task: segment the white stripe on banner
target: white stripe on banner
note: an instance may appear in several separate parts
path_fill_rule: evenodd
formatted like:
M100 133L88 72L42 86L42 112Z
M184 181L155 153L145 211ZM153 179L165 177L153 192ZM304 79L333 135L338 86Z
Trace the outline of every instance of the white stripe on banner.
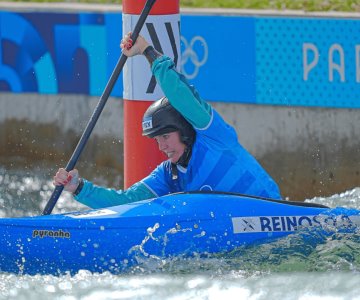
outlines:
M278 232L292 232L304 227L321 226L331 229L332 227L337 228L351 227L360 225L360 215L354 215L349 216L343 215L335 216L319 215L304 215L300 216L265 216L243 217L232 217L233 233L237 234L242 233Z

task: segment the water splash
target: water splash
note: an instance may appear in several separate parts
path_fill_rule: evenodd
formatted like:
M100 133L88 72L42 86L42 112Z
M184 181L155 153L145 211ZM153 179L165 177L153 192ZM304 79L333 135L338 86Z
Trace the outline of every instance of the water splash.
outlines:
M51 180L47 175L48 172L41 172L37 170L25 170L6 169L0 166L0 217L3 218L8 217L31 216L35 216L41 214L53 191L54 187ZM63 213L73 211L84 210L86 207L74 201L69 193L64 192L61 196L54 210L54 213Z
M333 208L338 207L344 207L349 208L360 209L360 187L358 187L351 190L343 192L343 193L333 195L329 197L317 197L310 199L305 200L305 202L322 204Z

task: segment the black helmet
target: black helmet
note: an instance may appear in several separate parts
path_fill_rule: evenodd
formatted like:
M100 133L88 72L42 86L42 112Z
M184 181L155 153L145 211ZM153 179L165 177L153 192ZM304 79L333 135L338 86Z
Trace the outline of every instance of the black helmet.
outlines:
M142 122L142 135L152 138L158 135L173 132L179 130L182 142L189 146L192 145L195 139L195 131L190 123L175 109L171 105L166 97L163 97L150 105L144 114Z

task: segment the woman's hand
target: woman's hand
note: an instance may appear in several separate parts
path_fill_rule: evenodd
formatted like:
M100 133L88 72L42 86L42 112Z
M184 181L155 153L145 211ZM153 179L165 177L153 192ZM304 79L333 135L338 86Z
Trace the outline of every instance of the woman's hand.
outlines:
M65 190L69 192L74 193L77 188L79 184L79 174L78 170L75 169L68 172L63 168L60 168L57 172L53 179L53 184L56 186L63 185Z
M126 56L130 57L142 54L144 51L149 45L145 39L140 35L138 37L135 43L136 44L133 44L133 40L131 38L131 33L130 31L127 35L126 34L122 40L121 39L120 47L122 51Z

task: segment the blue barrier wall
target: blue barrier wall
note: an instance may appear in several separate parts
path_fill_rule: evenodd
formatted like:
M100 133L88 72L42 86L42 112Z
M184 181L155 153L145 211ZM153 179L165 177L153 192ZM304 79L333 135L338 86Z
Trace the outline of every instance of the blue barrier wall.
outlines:
M205 99L217 101L290 106L307 106L360 108L360 20L353 19L325 18L274 17L264 16L249 17L239 16L215 16L183 15L181 19L182 49L182 69L188 78L197 88ZM122 33L122 18L120 13L19 13L2 11L0 15L0 91L9 91L19 93L37 92L43 94L84 94L96 96L101 94L120 54L119 43ZM113 92L113 96L122 96L122 81L119 80Z

